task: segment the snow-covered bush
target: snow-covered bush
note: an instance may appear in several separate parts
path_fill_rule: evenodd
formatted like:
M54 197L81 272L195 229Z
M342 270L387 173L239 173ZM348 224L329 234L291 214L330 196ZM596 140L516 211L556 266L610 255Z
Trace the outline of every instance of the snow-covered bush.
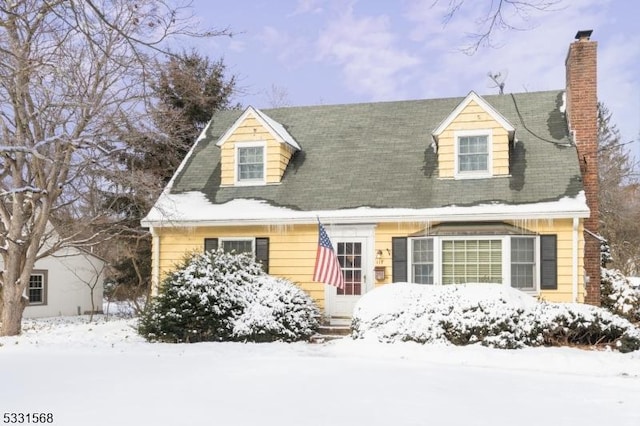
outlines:
M634 322L640 322L640 292L619 270L601 268L601 301L602 307L614 313L624 317Z
M234 322L233 337L240 340L246 340L259 342L280 340L289 342L309 338L315 333L319 325L320 311L311 298L297 286L285 279L267 276L256 279L255 297L246 307L244 311Z
M517 290L494 284L477 284L438 286L428 286L412 284L393 284L376 289L363 297L355 307L352 328L354 338L373 338L383 341L415 341L420 343L437 342L464 345L478 342L486 346L512 349L527 346L554 345L609 345L622 351L630 351L640 348L640 331L626 320L603 309L581 304L559 304L540 302Z
M169 274L162 284L159 294L148 303L145 312L141 315L138 327L138 332L150 341L185 342L243 340L284 340L289 341L307 339L317 327L317 309L309 297L292 283L267 277L263 272L260 265L248 254L231 254L218 251L190 255L177 269ZM282 311L292 311L285 315Z

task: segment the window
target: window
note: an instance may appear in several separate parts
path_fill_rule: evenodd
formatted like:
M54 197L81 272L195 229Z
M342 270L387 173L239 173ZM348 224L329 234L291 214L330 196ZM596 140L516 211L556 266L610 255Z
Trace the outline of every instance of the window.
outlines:
M237 145L236 149L237 167L237 182L242 183L260 183L264 182L265 168L265 145L261 143L259 144L245 144Z
M491 163L490 152L490 134L487 132L477 132L473 133L463 132L459 132L456 138L456 178L489 176L490 172Z
M250 239L236 239L238 240L230 239L221 239L222 248L224 252L229 253L254 253L253 243L254 245L254 239L252 238Z
M538 270L544 270L545 259L539 255L538 250L545 237L550 240L556 236L501 235L463 236L453 235L433 235L433 236L408 237L408 243L402 238L397 238L393 259L394 275L415 283L441 285L471 283L493 283L509 285L520 290L532 292L547 288L544 284L544 275L539 274ZM556 269L555 245L547 250L549 259L547 262L550 278ZM549 278L549 289L557 288L556 282ZM401 246L402 242L409 252L404 254Z
M337 242L337 256L344 278L345 287L337 289L337 295L362 295L362 281L363 276L362 269L362 243L358 242Z
M423 284L434 284L433 245L433 239L429 238L420 239L412 240L412 282Z
M535 290L535 240L532 238L511 237L511 286L523 290Z
M442 284L477 283L502 283L502 240L446 240L442 242Z
M29 305L45 305L46 303L47 272L34 270L30 277L27 292L28 290Z
M264 237L252 238L234 238L204 238L204 251L214 251L221 247L224 252L247 253L252 253L257 261L261 263L264 272L269 273L269 238Z

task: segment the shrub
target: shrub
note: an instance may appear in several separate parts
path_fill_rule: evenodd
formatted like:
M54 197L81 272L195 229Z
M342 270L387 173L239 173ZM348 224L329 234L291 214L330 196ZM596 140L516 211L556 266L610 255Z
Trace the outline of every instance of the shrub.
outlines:
M285 279L266 276L258 279L255 298L245 309L235 322L233 334L235 339L261 342L278 340L290 342L310 338L317 330L319 325L320 311L310 297L296 285Z
M549 303L543 302L527 313L526 322L530 328L529 335L529 340L539 339L537 343L549 346L560 346L569 345L592 346L606 345L624 352L640 349L640 331L627 320L604 309L589 305L572 303ZM529 344L534 347L538 344Z
M640 290L636 289L632 284L621 272L617 270L601 268L601 301L602 307L613 313L624 317L634 322L640 322Z
M363 297L356 307L352 325L354 338L372 337L382 341L414 341L420 343L439 342L463 345L478 343L487 346L508 349L521 348L527 346L592 345L608 345L623 352L640 349L640 331L628 321L603 309L583 304L538 302L518 291L501 285L487 284L440 286L424 286L408 284L394 284L377 289Z
M279 340L293 341L308 338L310 329L317 328L317 310L310 298L290 282L280 281L276 284L271 284L276 280L264 274L259 264L248 254L230 254L219 250L202 254L190 254L163 282L158 296L152 299L141 316L138 326L139 333L149 341L182 342L246 340L260 341ZM281 297L274 301L275 295L270 294L270 289L276 289ZM315 309L304 309L310 305ZM292 313L282 314L289 309Z

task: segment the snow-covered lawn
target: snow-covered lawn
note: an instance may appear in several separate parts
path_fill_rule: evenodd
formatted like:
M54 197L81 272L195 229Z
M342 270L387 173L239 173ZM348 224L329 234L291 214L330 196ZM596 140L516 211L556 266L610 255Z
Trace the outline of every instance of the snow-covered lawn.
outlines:
M96 324L87 324L85 317L25 321L25 331L21 337L0 338L0 415L9 412L53 412L55 425L281 425L474 425L593 425L640 426L640 354L560 348L532 348L520 350L502 350L476 346L461 347L407 343L384 344L369 340L342 339L322 344L295 343L245 344L237 343L149 344L133 331L134 320L98 317Z

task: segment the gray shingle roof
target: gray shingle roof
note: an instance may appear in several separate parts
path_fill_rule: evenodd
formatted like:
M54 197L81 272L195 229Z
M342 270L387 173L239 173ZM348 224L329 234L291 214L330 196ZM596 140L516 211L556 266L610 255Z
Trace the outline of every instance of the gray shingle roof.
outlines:
M566 196L574 197L583 189L575 146L571 146L564 114L560 109L562 102L561 90L509 95L483 96L485 100L514 125L516 141L511 156L511 177L467 180L438 179L437 158L431 146L431 133L438 125L464 98L456 98L268 109L261 110L284 127L302 147L291 160L280 185L241 187L220 187L220 149L215 144L243 111L221 111L214 115L205 138L201 139L174 183L172 192L201 191L214 205L238 198L265 200L273 205L306 211L351 208L363 206L385 208L431 208L452 205L464 206L495 202L515 204L555 201Z

